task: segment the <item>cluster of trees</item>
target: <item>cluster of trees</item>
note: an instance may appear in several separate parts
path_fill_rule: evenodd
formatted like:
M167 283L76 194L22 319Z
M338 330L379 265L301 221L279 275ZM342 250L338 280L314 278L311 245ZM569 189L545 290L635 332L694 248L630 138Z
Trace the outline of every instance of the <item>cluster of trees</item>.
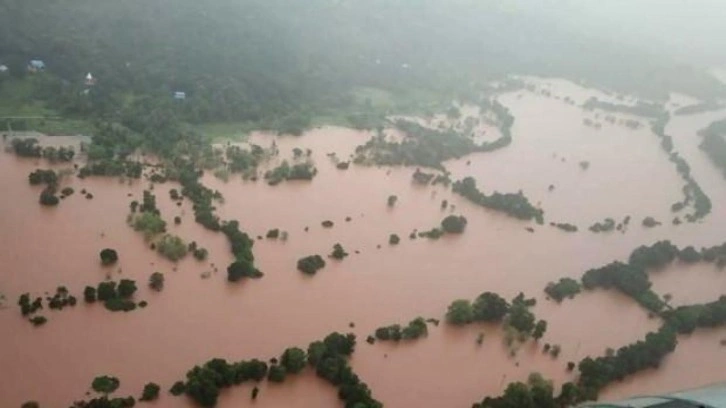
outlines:
M344 249L341 244L337 243L333 246L333 250L329 257L337 260L341 260L343 259L349 255Z
M711 101L703 102L685 106L679 108L674 111L674 115L690 115L712 111L722 109L723 105L717 102Z
M319 270L325 267L326 264L324 259L319 255L312 255L299 259L297 263L297 269L302 272L309 275L313 275Z
M471 323L475 321L490 322L501 322L509 311L510 307L509 303L503 298L497 294L492 292L484 292L477 297L473 303L468 300L461 299L453 301L448 308L446 315L446 321L455 325L462 325Z
M239 229L239 222L233 221L224 222L221 227L221 230L225 235L230 243L231 250L236 259L228 268L228 281L233 282L238 281L244 277L251 278L261 278L264 274L254 266L254 257L252 253L252 248L254 241L245 233Z
M30 293L24 293L19 297L18 304L20 306L21 312L23 316L27 316L32 314L43 308L42 301L42 297L37 297L31 301Z
M606 232L610 232L615 230L616 224L615 220L609 217L603 220L603 221L595 223L589 227L590 231L595 233Z
M42 147L38 144L38 140L34 138L15 138L11 140L11 145L13 150L17 156L24 157L38 158L42 157Z
M51 297L47 297L46 300L50 309L61 310L68 306L75 306L77 302L77 298L70 294L68 290L65 286L60 286L56 289L56 293Z
M72 161L76 151L71 147L57 147L51 146L41 147L36 138L14 138L11 142L11 146L16 155L20 157L39 158L44 158L48 160L52 163L61 162L68 162Z
M28 178L31 185L36 185L45 184L46 186L41 192L39 199L40 205L50 206L54 206L58 205L60 201L56 193L57 192L58 176L55 171L51 170L37 169L29 174ZM65 197L64 193L63 197Z
M383 406L372 397L369 389L352 370L347 361L355 347L355 335L349 334L331 333L322 340L311 342L306 352L298 347L287 348L278 359L273 359L273 364L269 365L263 361L255 359L231 363L223 359L213 359L188 371L186 375L186 381L177 381L171 391L175 395L185 394L199 405L205 407L215 407L221 390L250 381L260 382L265 379L272 382L283 382L289 374L298 374L308 365L315 369L317 375L338 388L339 398L345 402L346 406L365 408L378 408ZM253 398L258 394L253 390Z
M158 253L171 261L176 262L183 258L187 255L188 246L180 237L168 234L165 234L155 243Z
M469 138L452 129L443 131L431 129L415 122L403 120L398 120L393 124L407 136L400 142L389 141L381 131L364 144L356 148L355 163L391 166L417 166L443 170L443 162L450 159L459 158L471 153L492 151L506 146L510 142L504 142L504 137L495 141L478 145Z
M582 277L582 284L584 288L590 290L599 287L606 289L615 288L635 300L647 309L653 312L658 313L664 308L665 304L651 289L651 283L644 269L640 267L620 262L614 262L605 266L588 270Z
M245 149L239 146L233 145L228 146L225 150L225 154L227 161L227 166L232 173L243 173L246 179L247 178L255 177L258 165L265 159L265 151L262 147L253 144L249 149Z
M551 298L559 302L560 302L566 298L572 298L581 292L581 286L577 280L570 278L561 278L557 283L549 282L544 291Z
M144 233L145 239L149 240L158 235L166 232L166 223L157 212L142 212L132 218L132 225L135 231ZM132 205L132 211L134 209Z
M467 177L462 180L454 182L452 187L452 191L465 197L478 205L498 211L501 211L516 218L526 220L534 220L538 223L543 223L543 211L532 206L528 199L523 195L521 191L516 194L495 192L491 195L487 195L481 192L477 187L475 178Z
M141 177L143 170L142 164L136 161L112 159L101 159L99 160L89 161L86 165L79 169L78 176L81 179L92 176L117 177L123 176L129 178L137 179Z
M418 317L410 321L404 328L400 324L395 324L378 328L374 333L375 339L384 341L389 340L398 341L403 340L416 339L428 335L428 330L426 320L422 317Z
M563 384L559 395L554 395L554 388L551 381L547 381L540 374L534 373L529 376L527 383L519 382L514 382L509 384L502 395L497 397L486 397L481 402L473 404L471 408L564 408L572 406L582 400L578 387L574 384L570 382Z
M46 170L41 169L37 169L29 174L28 178L30 185L37 185L44 184L48 186L53 186L57 185L58 181L58 176L55 171L50 169Z
M622 347L612 354L595 358L587 357L578 364L580 375L578 382L580 393L585 399L594 399L602 388L615 381L622 380L627 376L648 368L657 368L665 356L675 350L677 344L676 333L670 326L666 325L656 332L648 333L644 340Z
M137 290L135 281L127 279L121 279L118 284L114 281L107 281L99 283L96 287L90 286L86 286L84 290L84 300L88 303L93 303L97 301L103 302L107 310L114 311L121 311L128 312L136 309L137 304L131 299ZM139 306L146 305L140 301Z
M290 165L285 159L278 167L266 172L264 176L270 186L274 186L285 180L312 180L317 173L317 170L313 163L309 161Z
M91 387L95 392L104 395L92 398L87 401L75 401L70 408L131 408L135 406L136 402L135 398L131 396L125 397L118 397L112 398L108 395L115 392L120 385L119 379L112 376L105 375L96 377L92 382Z
M575 225L568 223L557 223L551 222L550 225L559 229L566 232L577 232L579 228Z

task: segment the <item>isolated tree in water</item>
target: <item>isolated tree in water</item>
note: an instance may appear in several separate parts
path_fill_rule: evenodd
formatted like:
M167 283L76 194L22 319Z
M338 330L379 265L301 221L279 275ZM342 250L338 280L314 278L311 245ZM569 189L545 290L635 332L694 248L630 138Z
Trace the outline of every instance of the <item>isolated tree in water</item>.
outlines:
M118 255L116 251L112 249L108 248L104 248L106 249L101 250L99 254L101 261L102 264L107 266L115 264L118 260Z

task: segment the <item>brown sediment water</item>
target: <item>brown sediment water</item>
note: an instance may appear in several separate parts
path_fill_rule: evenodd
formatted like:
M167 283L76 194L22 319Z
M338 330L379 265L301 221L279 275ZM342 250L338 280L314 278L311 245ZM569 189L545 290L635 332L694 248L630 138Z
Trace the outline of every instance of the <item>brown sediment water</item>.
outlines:
M564 276L578 277L586 270L627 256L634 247L666 238L679 245L707 246L724 241L726 182L699 149L697 132L723 111L673 118L665 132L674 136L675 147L692 167L693 176L713 201L713 213L701 223L672 226L670 204L681 199L682 181L643 119L640 131L604 123L599 131L582 124L597 114L549 97L526 92L519 99L514 92L500 98L516 118L512 145L495 152L476 154L445 163L455 179L474 175L483 191L522 192L534 203L541 203L547 221L575 223L581 231L573 234L525 222L474 205L442 187L422 187L411 184L412 168L364 168L336 169L327 152L345 161L372 133L332 127L317 128L298 138L255 133L249 141L268 146L274 138L284 157L295 147L310 148L320 174L311 182L284 182L274 187L233 176L226 183L206 173L202 182L225 196L217 211L222 219L239 219L242 229L255 237L274 227L289 232L288 242L265 240L255 242L256 264L266 275L260 280L228 284L225 270L232 258L225 236L207 231L195 223L189 201L178 207L168 197L175 183L154 185L157 202L170 232L210 250L209 261L199 262L189 256L176 265L159 257L125 222L131 200L139 200L149 182L72 177L63 181L77 192L53 209L38 205L39 188L28 185L27 173L47 164L0 153L0 266L0 292L8 296L9 308L0 309L0 365L0 406L19 406L24 400L37 399L44 406L66 406L83 397L95 375L111 374L122 379L118 395L139 395L143 384L154 380L165 390L195 365L217 356L233 360L276 357L287 346L304 346L332 331L355 331L359 344L352 360L353 368L387 407L467 406L489 394L499 394L506 382L524 379L535 370L559 383L573 378L565 370L566 363L632 342L660 326L633 302L616 293L592 292L558 304L545 300L542 291L546 283ZM538 346L528 342L511 358L497 327L432 327L428 338L409 343L368 345L363 340L379 326L407 322L417 316L442 318L448 304L458 298L472 299L486 290L511 298L520 292L539 298L535 313L550 322L549 330ZM37 329L22 319L15 303L21 292L39 294L63 284L81 299L83 287L107 277L136 279L140 289L136 299L149 301L148 308L127 313L110 313L98 304L42 313L50 322ZM721 380L718 335L698 332L682 342L657 372L644 374L607 389L606 397L672 390L685 375L692 386ZM281 385L264 385L255 406L323 407L338 405L335 389L308 372ZM674 299L708 301L726 279L714 272L697 285L677 278L678 264L654 279L656 290L673 288ZM465 234L434 240L407 238L411 230L433 228L452 211L439 208L444 198L469 220ZM294 266L301 256L331 253L334 243L341 243L351 256L340 262L332 261L314 277L303 276ZM586 227L608 216L620 221L626 214L633 217L626 233L592 234ZM250 406L250 384L222 392L219 407ZM555 82L549 90L582 103L591 92L575 86L559 89ZM97 252L106 247L115 248L121 257L117 267L101 268ZM154 270L166 273L166 286L160 294L149 291L144 284ZM188 401L164 394L155 407L191 406ZM542 343L560 344L563 353L555 360L541 353ZM664 222L659 228L645 229L639 223L648 214ZM402 237L397 247L387 245L391 232ZM399 199L392 209L385 202L394 193ZM79 195L82 187L94 195L91 201ZM486 333L482 346L475 345L478 332ZM322 220L335 221L332 230L321 227ZM589 169L581 170L579 161L590 161ZM172 221L177 214L184 221L177 227ZM675 293L680 281L687 293Z

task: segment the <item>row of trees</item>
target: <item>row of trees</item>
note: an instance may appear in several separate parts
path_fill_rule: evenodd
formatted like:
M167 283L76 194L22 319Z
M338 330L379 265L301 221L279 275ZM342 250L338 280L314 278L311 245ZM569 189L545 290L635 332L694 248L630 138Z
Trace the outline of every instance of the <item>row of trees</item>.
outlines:
M264 177L268 182L269 185L274 186L285 180L312 180L317 173L317 170L313 163L309 161L290 165L285 159L279 166L265 173Z
M479 190L475 179L471 177L467 177L462 180L454 182L452 187L452 191L465 197L478 205L498 211L501 211L516 218L526 220L534 220L538 223L543 223L543 211L531 205L528 199L523 195L521 191L516 194L495 192L490 195L486 195Z
M273 359L271 365L257 359L230 363L223 359L213 359L202 365L195 367L186 373L186 381L178 381L172 388L172 393L177 395L184 393L199 405L205 407L215 407L221 390L250 381L260 382L265 379L272 382L284 382L288 374L297 374L309 365L314 369L317 375L338 388L338 394L348 407L377 408L382 406L379 402L372 398L370 390L351 369L347 361L355 347L355 335L349 334L332 333L323 340L310 343L306 352L298 347L287 348L278 359ZM257 394L253 389L253 399Z
M395 341L416 339L428 335L428 330L426 320L422 317L417 317L409 322L404 328L399 324L395 324L378 328L374 334L376 339L384 341L390 340Z
M651 129L661 141L661 146L665 152L669 155L669 160L675 164L677 171L685 183L682 189L684 196L683 202L678 202L672 205L671 210L676 213L692 203L694 212L685 216L686 220L690 222L694 222L705 217L711 212L712 206L710 199L703 191L700 186L691 175L690 167L686 161L673 148L673 144L671 136L665 134L665 127L670 118L668 114L664 113L652 123ZM710 150L706 151L711 155Z

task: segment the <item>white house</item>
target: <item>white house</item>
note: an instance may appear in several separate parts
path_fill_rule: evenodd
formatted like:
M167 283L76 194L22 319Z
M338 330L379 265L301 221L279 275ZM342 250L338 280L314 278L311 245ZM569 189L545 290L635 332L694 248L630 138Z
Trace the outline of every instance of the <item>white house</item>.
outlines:
M28 65L28 70L31 72L36 72L45 70L46 67L44 62L41 60L31 60Z
M86 74L85 83L87 86L91 86L95 85L96 81L96 80L92 75L90 72Z
M5 73L9 72L9 68L5 65L1 65L0 63L0 73Z
M178 100L182 100L186 99L186 93L181 91L178 91L174 92L174 99Z

